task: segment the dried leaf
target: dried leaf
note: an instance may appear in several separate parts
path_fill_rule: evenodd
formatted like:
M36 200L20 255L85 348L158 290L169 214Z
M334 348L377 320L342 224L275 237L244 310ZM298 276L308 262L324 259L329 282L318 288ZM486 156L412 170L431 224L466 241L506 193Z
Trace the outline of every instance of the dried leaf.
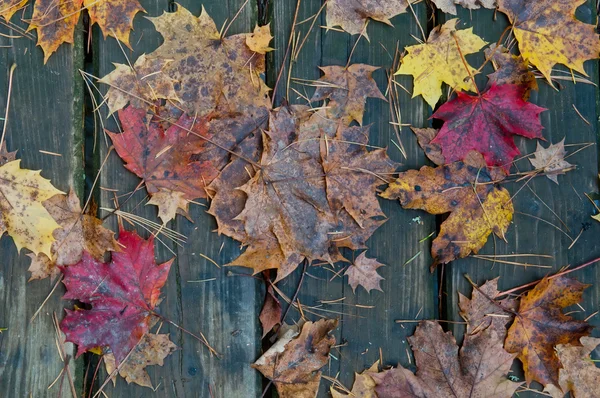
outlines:
M352 288L354 293L359 284L363 286L369 294L372 289L382 291L380 284L380 282L385 279L377 273L377 268L385 266L374 259L370 259L366 257L366 252L363 252L357 257L352 265L350 265L344 275L348 275L348 283Z
M9 162L16 160L16 151L10 152L7 151L7 149L6 142L3 142L1 147L0 145L0 166L1 166Z
M471 65L467 70L460 53L464 56L477 52L486 45L485 41L473 33L473 28L462 30L455 29L459 19L452 19L432 31L425 43L407 47L407 54L403 57L401 66L395 74L414 75L414 83L413 98L421 94L433 109L442 95L442 83L445 83L457 91L464 90L477 91L469 76L478 72Z
M260 371L264 376L273 381L281 398L316 398L321 376L320 369L329 361L329 353L336 340L330 333L337 327L337 320L327 319L322 319L317 322L306 322L302 327L300 334L292 329L287 332L251 366Z
M415 128L411 127L412 132L413 131L417 138L419 146L424 150L426 156L430 160L436 165L440 166L446 164L444 157L441 152L442 150L439 144L434 143L430 142L436 137L439 132L439 129L429 128Z
M129 385L132 382L144 387L153 388L152 383L145 367L154 365L163 366L165 358L178 348L169 338L169 334L151 334L149 333L144 335L140 342L135 347L125 362L122 363L118 373L126 380ZM104 355L104 362L109 375L116 369L115 358L111 352ZM113 377L113 382L116 383L116 377Z
M91 20L91 24L97 23L101 29L105 39L108 35L114 37L131 48L129 41L129 34L133 27L133 19L138 12L146 12L137 0L84 0L84 6L87 10Z
M266 24L268 25L260 26L256 25L254 32L246 37L246 43L249 48L253 51L260 54L267 54L265 53L275 50L269 46L269 44L273 38L271 34L270 28L270 24Z
M189 217L187 212L189 200L185 199L186 194L182 192L172 191L161 187L158 192L154 193L151 198L147 203L148 204L156 205L159 209L158 216L162 221L164 226L168 221L175 219L176 214L181 214L187 217Z
M370 19L392 25L390 19L399 14L406 12L408 5L408 0L387 0L383 2L376 0L329 0L327 3L326 23L328 28L339 26L345 31L353 35L361 33L367 38L365 26ZM411 3L416 0L410 0Z
M376 384L371 375L377 373L379 362L376 362L371 368L364 371L361 374L355 373L355 380L350 394L341 393L335 390L333 386L330 387L330 391L333 398L345 398L349 397L360 398L378 398L375 389Z
M324 75L319 80L314 94L311 101L321 101L327 98L329 101L327 111L327 117L334 119L341 119L342 123L349 125L355 120L362 125L366 102L367 98L377 98L385 101L385 98L380 91L372 77L372 73L380 68L362 64L353 64L348 67L336 66L330 66L320 67Z
M154 242L153 237L145 241L134 232L121 231L118 241L123 247L123 251L113 253L111 263L101 263L92 258L88 253L84 253L82 260L78 264L63 268L64 277L63 282L68 290L63 299L78 300L92 306L91 310L66 311L66 315L61 324L61 329L65 334L67 340L78 345L77 356L94 347L109 347L115 358L116 366L120 364L148 331L153 311L159 300L160 290L166 282L172 260L157 266L154 257Z
M470 9L478 9L482 7L490 9L494 9L496 6L496 0L432 0L436 7L445 13L449 13L455 15L457 14L456 6L459 5L465 8Z
M280 324L282 314L282 310L281 305L279 300L276 296L273 287L269 283L267 278L267 285L265 299L259 317L263 331L262 338L264 338L276 325Z
M518 314L510 328L505 343L505 348L509 352L518 354L518 358L522 361L527 384L536 381L545 386L550 384L559 385L559 359L554 349L559 344L569 344L578 345L579 338L591 334L592 326L583 321L578 321L563 313L562 309L580 302L583 294L583 290L589 286L564 276L553 278L545 278L541 281L525 296L521 298Z
M539 116L545 109L524 101L523 97L524 87L508 84L499 86L492 83L490 88L479 96L472 96L458 91L456 98L442 105L431 117L446 121L439 133L432 142L441 145L442 153L447 163L463 160L470 151L476 151L482 154L488 166L498 166L509 172L514 157L520 153L514 142L513 135L519 135L529 138L543 138L541 133L542 127Z
M510 53L508 49L501 45L493 44L484 51L487 59L490 59L494 66L495 72L489 75L489 84L494 84L498 85L507 84L514 84L524 87L524 93L523 98L526 102L529 98L531 90L537 90L538 86L536 78L532 71L530 70L528 61L523 59L522 56L517 56Z
M552 69L556 64L562 64L585 75L584 64L586 60L598 58L600 51L600 41L594 25L584 23L576 19L575 14L576 10L587 1L583 0L541 0L537 1L521 0L497 0L499 11L505 13L513 24L512 31L519 44L519 49L522 56L538 68L543 75L550 81Z
M425 166L418 170L411 170L399 174L398 178L380 195L387 199L399 199L404 208L424 210L431 214L451 213L441 226L440 232L433 242L431 251L433 259L432 270L439 264L448 262L467 256L472 252L476 252L486 243L488 236L493 232L502 239L511 222L514 210L509 192L505 189L492 183L504 177L496 171L485 168L483 161L479 156L479 162L468 163L458 162L434 168Z
M22 8L27 4L28 0L0 0L0 17L2 17L8 22L17 11Z
M542 170L549 179L558 184L557 175L566 174L564 173L575 166L564 160L567 153L564 147L564 144L565 138L556 144L552 144L547 148L542 147L538 141L536 151L534 157L529 159L532 165L538 170Z

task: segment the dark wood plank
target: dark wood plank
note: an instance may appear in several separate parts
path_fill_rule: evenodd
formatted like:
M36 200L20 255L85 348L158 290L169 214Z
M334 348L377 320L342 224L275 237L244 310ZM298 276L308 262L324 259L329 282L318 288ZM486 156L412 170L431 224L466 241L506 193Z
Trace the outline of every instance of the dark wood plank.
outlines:
M506 289L536 280L568 264L575 266L600 255L600 243L596 238L600 230L600 225L589 218L594 209L583 193L597 192L598 159L596 150L592 147L571 157L567 160L576 165L578 169L558 178L560 185L555 184L545 177L537 177L528 184L537 196L526 187L514 198L515 216L513 225L508 230L506 243L497 238L495 249L491 238L482 253L493 254L535 253L553 255L553 260L524 258L516 260L552 267L548 269L497 264L471 258L456 261L446 267L447 275L444 281L444 295L447 319L461 320L458 311L458 292L470 295L472 290L463 275L468 274L478 283L500 276L500 289ZM549 109L540 116L545 129L543 134L548 143L555 143L566 137L566 144L596 143L598 130L598 90L595 86L560 80L561 91L556 91L540 79L540 91L532 95L531 102ZM475 11L471 13L462 10L459 15L466 25L473 26L476 33L488 41L496 42L507 24L506 20L499 12L497 20L493 21L493 11ZM573 315L582 319L596 311L600 288L597 284L586 291L582 305L586 311ZM590 1L579 9L578 18L589 23L595 23L595 2ZM599 275L598 267L593 267L570 275L588 283L596 283ZM532 140L516 139L520 150L524 154L535 151L536 143ZM598 61L589 61L585 65L592 81L598 82ZM553 226L566 230L559 218L566 224L573 239L583 230L579 239L570 249L573 240ZM532 170L526 159L517 163L519 170ZM509 184L508 188L513 195L523 186L519 184ZM450 327L458 336L462 336L463 330L461 326ZM573 104L590 123L586 124L574 109ZM597 326L600 322L596 316L589 321ZM578 147L568 147L570 153ZM555 211L556 217L546 206Z
M411 334L415 324L395 324L395 319L436 318L435 292L436 278L426 270L431 260L426 243L420 244L419 240L435 230L435 217L401 210L398 202L382 201L383 209L389 220L377 231L369 242L368 256L376 258L388 266L379 270L385 280L382 284L384 293L373 291L368 295L361 286L354 295L346 277L332 278L333 274L322 267L309 267L299 295L299 301L306 306L319 306L321 300L333 300L345 297L344 305L326 305L321 307L335 313L315 311L322 315L340 319L340 325L336 332L337 342L345 346L333 350L330 365L325 368L324 373L334 378L338 373L341 381L350 387L354 378L354 372L360 372L378 359L381 347L385 365L408 364L406 336ZM414 41L408 33L421 36L412 14L406 13L394 19L395 29L376 22L369 23L370 45L362 38L353 54L352 63L365 63L382 67L374 76L381 90L386 91L387 77L385 70L390 68L398 39L400 48ZM358 36L332 30L327 32L318 26L325 26L325 12L323 12L300 55L293 65L292 77L315 80L321 76L317 66L345 65ZM424 162L423 154L409 129L405 128L401 135L409 159L404 159L390 140L397 140L390 122L389 104L380 100L369 98L364 123L371 126L371 145L388 147L390 155L394 160L404 163L403 168L414 167ZM293 0L274 3L272 22L275 38L273 67L277 72L286 50L296 4ZM411 101L409 95L402 93L401 99L404 122L419 126L426 122L427 111L419 100ZM293 296L301 274L301 268L279 284L288 298ZM303 21L315 14L321 5L320 1L302 1L298 21ZM289 92L288 102L305 103L295 92L286 88L287 68L277 91L279 101ZM416 6L415 10L422 25L427 26L425 3ZM292 83L292 86L304 96L311 98L314 88ZM323 380L319 396L326 396L330 383ZM299 319L300 315L296 310L292 310L286 322ZM411 78L399 77L398 82L410 88ZM301 24L302 41L311 21ZM402 265L420 251L421 255L407 265ZM358 305L375 306L371 309L355 307ZM269 79L276 79L276 73L270 72ZM308 315L308 319L318 319L312 315Z
M67 193L72 186L81 198L83 191L82 142L83 136L83 95L82 82L78 72L83 64L81 24L77 29L74 45L63 44L44 66L42 49L35 45L35 32L28 38L11 39L3 35L20 36L18 31L0 27L0 111L3 118L6 109L9 71L12 64L16 63L6 138L9 150L17 150L23 168L43 171L41 175L49 179L59 189ZM54 339L55 333L52 318L54 311L60 320L63 315L63 308L70 305L61 300L64 290L61 283L32 323L30 319L50 292L55 283L48 280L27 282L29 275L27 269L31 261L26 255L27 249L18 254L11 237L4 236L0 242L2 261L0 265L0 327L9 329L0 334L0 377L3 391L14 397L38 397L58 394L58 383L48 391L49 386L60 373L63 367ZM24 13L18 12L11 20L22 28L27 26L19 18L28 19L31 15L31 7ZM63 396L70 396L68 382L65 378L63 388ZM59 153L60 157L42 154L39 150ZM79 378L72 360L70 369L73 376ZM68 344L67 354L74 355L73 346Z

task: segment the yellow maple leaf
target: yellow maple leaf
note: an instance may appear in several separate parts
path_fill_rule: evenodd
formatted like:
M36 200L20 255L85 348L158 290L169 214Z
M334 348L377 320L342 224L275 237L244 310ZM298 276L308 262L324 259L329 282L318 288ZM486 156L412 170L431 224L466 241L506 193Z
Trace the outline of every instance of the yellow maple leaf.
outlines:
M12 237L19 252L23 246L36 254L43 253L51 258L51 246L54 240L53 231L61 227L52 217L41 203L57 194L63 193L55 188L49 181L40 176L40 171L34 171L20 168L20 160L15 160L7 163L0 167L0 237L5 231Z
M138 12L146 12L137 0L104 0L100 1L96 0L84 0L84 7L87 7L92 24L97 23L100 27L105 38L108 36L113 36L131 48L129 41L129 34L133 27L133 19Z
M507 15L513 26L513 33L519 44L519 49L523 58L528 59L550 82L552 68L557 64L562 64L585 75L583 64L587 60L598 58L600 51L600 41L594 25L584 23L576 19L575 12L587 0L563 0L559 1L539 0L535 1L523 0L498 0L498 9Z
M246 43L249 48L253 51L260 54L266 54L266 53L274 50L274 48L268 46L273 38L270 31L270 24L266 24L268 25L260 26L256 25L254 32L246 37Z
M0 0L0 17L4 17L5 21L9 21L16 12L20 9L25 6L28 0Z
M461 56L477 52L487 44L478 36L474 34L472 28L461 30L456 29L458 19L453 19L438 27L431 32L427 41L423 44L406 47L407 55L403 58L401 67L395 74L414 75L414 85L413 98L421 94L431 107L435 107L442 94L442 83L446 83L455 90L468 90L475 91L475 87L468 73L475 74L476 70L470 66L468 71Z

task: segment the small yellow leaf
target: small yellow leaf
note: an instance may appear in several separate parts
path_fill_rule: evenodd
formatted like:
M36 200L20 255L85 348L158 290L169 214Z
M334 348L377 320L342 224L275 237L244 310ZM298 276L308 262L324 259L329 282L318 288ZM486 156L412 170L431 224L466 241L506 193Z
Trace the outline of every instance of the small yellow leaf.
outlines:
M271 34L269 24L268 24L264 26L256 26L253 33L247 35L246 39L246 43L249 48L253 51L260 54L267 54L265 53L275 50L269 46L269 44L273 38Z

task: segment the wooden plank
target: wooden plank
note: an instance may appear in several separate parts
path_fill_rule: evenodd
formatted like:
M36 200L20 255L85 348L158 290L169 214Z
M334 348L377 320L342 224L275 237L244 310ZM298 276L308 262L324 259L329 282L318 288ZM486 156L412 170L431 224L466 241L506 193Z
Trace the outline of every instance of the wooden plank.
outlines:
M168 225L189 238L183 248L166 243L178 255L163 292L164 299L158 308L162 314L182 327L198 335L202 332L211 344L222 356L220 360L211 356L200 342L172 325L163 324L161 333L167 332L180 349L170 356L163 367L152 366L148 373L162 396L230 397L260 396L261 376L249 366L259 356L260 338L258 320L260 305L256 280L247 276L229 276L230 272L238 273L236 269L217 268L201 255L207 256L220 264L228 263L239 254L239 244L228 238L220 237L213 231L216 227L214 219L206 213L206 207L191 204L190 214L195 223L179 218ZM225 2L215 0L199 2L190 0L178 2L198 16L203 5L219 27L235 15L244 1L232 0ZM138 17L131 42L135 52L126 51L128 57L133 63L139 54L152 52L163 40L150 23ZM121 160L112 154L101 180L106 187L118 188L121 194L132 191L140 180L124 169ZM125 62L124 56L115 41L100 41L97 46L97 62L100 77L112 70L111 62ZM249 2L229 29L228 35L252 30L256 19L256 5ZM124 394L146 395L149 389L126 384L122 379L111 392L117 396ZM158 16L169 9L169 1L148 1L141 1L150 16ZM140 206L132 212L157 222L156 207ZM158 245L157 257L160 261L173 257L169 250ZM141 194L134 196L127 208L131 209L145 196L145 189ZM112 206L112 196L104 192L102 202ZM209 279L206 283L190 282Z
M44 66L42 49L36 46L35 33L27 34L32 37L14 39L9 36L20 36L20 31L0 27L0 113L3 118L7 104L7 94L10 68L13 63L17 64L14 76L6 140L9 150L17 150L23 168L43 171L41 175L49 179L59 189L67 193L72 186L81 198L83 191L82 143L83 133L83 98L82 83L78 71L83 63L81 24L75 34L75 46L63 44ZM53 313L62 319L64 307L71 305L61 300L64 290L61 284L47 302L35 320L29 322L55 284L49 280L27 282L29 275L27 269L30 263L25 250L18 254L11 237L4 236L0 242L1 261L0 266L0 327L9 329L0 334L0 376L3 391L10 391L10 396L19 397L57 395L59 390L58 383L48 390L49 386L60 373L63 367L54 339L55 331L52 320ZM11 21L22 28L27 26L18 18L29 19L31 15L31 6L24 13L18 12ZM69 381L65 377L62 389L64 396L70 396ZM77 382L82 377L75 373L74 361L71 361L70 371ZM57 153L62 156L43 155L39 150ZM73 356L73 347L69 343L66 354Z
M457 261L447 266L447 277L444 282L447 319L459 320L457 291L470 295L472 289L463 276L467 273L478 284L500 275L500 289L506 289L536 280L568 264L574 266L596 257L600 252L600 243L596 238L600 230L600 225L589 218L594 209L583 193L597 192L598 159L596 150L592 147L573 156L567 160L576 165L578 169L558 178L560 185L556 185L545 177L534 178L529 184L535 195L525 186L514 199L515 219L507 234L507 244L498 239L495 249L491 238L482 253L493 254L535 253L553 255L553 260L523 258L518 261L549 265L549 269L497 264L471 258ZM532 94L531 101L548 109L541 117L545 129L543 134L548 143L555 143L566 137L566 144L596 143L598 130L598 89L591 85L560 80L561 91L556 91L540 79L540 91ZM466 24L474 27L475 32L488 41L495 42L507 25L506 19L499 12L497 21L493 22L493 11L474 11L471 15L463 10L459 15ZM585 293L582 305L586 311L573 315L582 320L597 310L598 294L600 287L597 282L600 275L597 266L570 275L588 283L596 283ZM595 2L590 1L579 9L578 18L589 23L595 23ZM525 154L535 151L536 142L532 140L516 139L520 151ZM598 84L598 61L589 61L585 66L593 81ZM516 163L520 170L531 170L527 160ZM520 183L507 186L513 195L524 185ZM572 240L556 228L564 230L574 239L581 231L581 235L571 249ZM450 326L457 336L462 336L463 326ZM573 104L590 123L585 123L575 110ZM597 326L600 322L599 317L593 317L589 322ZM570 153L578 147L568 147ZM548 207L557 214L552 214Z
M333 274L322 267L310 267L299 294L299 301L306 306L320 305L320 300L333 300L345 297L344 305L326 305L322 308L346 314L318 312L323 315L340 318L341 322L336 334L337 342L343 346L331 352L334 357L324 373L334 378L338 373L343 384L351 386L355 372L360 372L378 359L381 346L385 365L408 364L406 336L411 334L415 324L400 325L395 323L395 319L436 318L435 291L436 277L427 271L431 259L425 243L421 244L417 241L435 230L435 217L418 212L403 212L397 202L382 201L384 212L390 219L374 235L369 242L368 256L376 258L388 266L379 270L385 280L382 284L384 293L374 291L368 294L360 287L353 293L345 277L332 278ZM414 43L408 32L418 37L420 32L412 14L408 13L393 19L396 29L373 21L368 26L370 44L362 39L354 51L352 63L364 63L383 67L373 75L381 90L385 91L387 84L386 69L390 69L398 40L400 50L405 45ZM315 80L320 76L318 66L345 65L358 36L352 36L342 32L320 29L312 33L293 66L292 77ZM391 158L412 168L424 162L423 152L419 149L411 132L406 127L401 135L409 159L403 159L391 141L396 137L391 125L389 105L381 100L369 99L364 123L371 125L371 144L388 147ZM286 49L296 4L292 1L274 3L272 22L275 38L273 67L278 69ZM424 125L427 113L421 100L410 100L409 94L401 93L401 101L405 122L419 126ZM304 21L316 13L322 4L318 1L302 1L298 21ZM301 274L299 270L280 283L280 287L289 298L293 296ZM415 10L421 24L426 27L426 7L424 3L416 6ZM278 88L278 100L286 95L287 69ZM313 89L299 84L291 84L304 96L311 98ZM292 103L306 102L290 89L288 101ZM406 87L411 87L411 77L398 77L398 81ZM322 381L320 396L326 396L330 383ZM324 11L316 24L315 30L326 24ZM291 310L287 323L299 318L298 311ZM405 262L415 255L420 249L422 253L404 267ZM300 26L301 33L305 34L309 21ZM371 309L359 308L354 305L375 306ZM269 78L273 79L275 74L269 72ZM419 222L412 221L420 216ZM311 320L317 318L309 314Z

